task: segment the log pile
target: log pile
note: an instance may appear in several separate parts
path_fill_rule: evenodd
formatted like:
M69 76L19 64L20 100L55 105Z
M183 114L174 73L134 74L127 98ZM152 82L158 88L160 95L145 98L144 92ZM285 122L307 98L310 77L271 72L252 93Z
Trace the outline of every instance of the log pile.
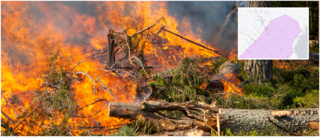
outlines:
M155 134L156 135L166 136L195 135L209 135L210 130L217 131L220 135L220 130L223 131L230 129L232 133L247 132L255 130L258 132L263 131L263 129L268 128L273 125L277 127L277 132L286 132L292 135L300 135L295 133L304 129L312 128L317 130L319 122L319 109L315 108L307 109L275 110L255 109L257 110L241 109L233 109L219 108L207 104L195 105L190 101L183 103L171 103L165 102L147 101L149 102L135 103L111 102L109 104L109 116L134 120L142 120L143 122L150 121L155 125L160 127L163 132ZM170 117L160 112L164 110L171 111L180 111L184 113L185 117L179 118ZM202 110L199 112L196 110Z
M206 104L195 104L191 101L186 102L182 103L173 103L153 101L146 101L148 102L134 103L112 102L109 103L109 117L126 118L126 119L137 120L145 122L149 121L155 126L159 127L163 131L170 131L192 129L197 128L208 132L212 130L218 131L217 119L217 115L218 111L217 107ZM183 113L184 117L180 118L172 117L166 115L161 111L179 111Z

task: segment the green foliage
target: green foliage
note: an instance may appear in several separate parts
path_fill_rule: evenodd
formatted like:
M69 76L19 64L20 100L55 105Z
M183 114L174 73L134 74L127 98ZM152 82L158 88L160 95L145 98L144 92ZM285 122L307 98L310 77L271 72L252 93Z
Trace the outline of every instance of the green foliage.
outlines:
M304 93L291 88L290 86L284 85L278 88L274 88L271 84L267 85L263 85L251 84L248 83L243 85L243 87L246 92L247 93L243 96L235 95L231 95L226 98L221 97L217 96L215 97L218 102L219 105L227 107L245 109L286 109L291 108L296 106L294 102L294 98L303 96L305 94Z
M304 107L308 108L317 107L319 106L319 90L313 90L309 92L308 92L303 96L302 97L298 96L293 99L294 106Z
M183 102L192 100L197 101L204 101L205 97L203 92L199 87L203 84L204 80L204 79L203 75L196 71L198 67L195 59L187 58L186 58L181 61L180 61L178 65L173 71L169 72L170 74L171 72L172 77L168 78L164 78L160 76L155 76L153 77L154 81L149 84L153 89L153 96L159 99L163 99L169 102Z
M279 131L279 130L276 126L272 125L262 130L254 130L247 132L243 132L240 130L239 132L233 133L230 129L226 129L220 133L222 137L223 136L289 136L291 135L284 131ZM298 131L300 132L296 133L302 136L318 136L319 134L320 133L316 130L310 129L309 127L309 129L302 131ZM216 133L212 132L211 133L212 136L217 136Z
M113 136L135 136L135 131L133 127L134 126L130 126L126 125L122 127L117 131L117 132L112 135Z
M63 58L60 54L58 50L53 56L49 58L51 63L48 73L43 76L43 78L46 82L44 86L39 89L34 91L35 96L32 102L28 108L19 116L18 116L16 121L20 121L28 116L28 118L23 121L23 125L26 125L31 128L29 129L27 135L59 136L68 135L72 135L72 130L71 125L68 124L68 121L71 115L75 114L77 106L70 91L70 86L71 80L66 74L66 70L68 69L68 65L57 63ZM3 133L9 135L13 134L12 128L7 128ZM42 128L42 133L33 133L33 129L37 129ZM58 124L56 123L55 119L61 119L61 122ZM7 123L1 123L5 126ZM69 60L68 57L63 59ZM45 124L44 121L50 122Z
M243 67L240 68L240 72L238 77L240 81L250 80L249 81L251 80L247 78L247 74L248 75L246 71L244 71L244 61L241 61L237 59L239 58L235 58L234 62L239 64L239 65Z
M246 92L244 96L232 95L226 98L216 95L214 98L218 99L218 104L222 106L235 108L254 109L284 109L306 107L316 107L319 103L318 99L319 93L318 94L319 80L319 68L312 66L300 66L290 70L273 67L273 75L275 87L271 86L271 84L265 85L250 84L248 83L243 84L242 87Z
M8 126L13 123L8 120L6 121L3 119L1 119L1 127L5 129L6 130L1 130L1 135L6 136L16 136L16 135L13 130L13 129Z
M153 134L158 133L163 131L163 130L160 126L160 125L154 123L156 123L153 119L149 119L141 118L125 126L128 126L121 130L124 130L120 132L132 135L138 135ZM114 134L115 135L119 135L119 131L118 133Z
M213 62L212 63L212 67L210 71L216 73L214 74L218 73L218 70L221 65L226 61L229 59L225 58L227 57L221 56L219 59Z
M243 87L246 92L247 95L260 96L267 97L271 97L274 93L275 88L270 85L271 84L266 85L250 84L244 84Z
M52 122L50 126L51 127L49 127L46 129L42 131L41 136L59 136L72 135L70 131L71 131L71 126L67 124L67 120L69 119L65 118L63 119L61 124L57 125Z
M319 68L317 67L304 66L300 66L292 70L287 70L275 67L273 68L273 72L274 82L275 82L277 87L286 84L297 90L305 92L310 91L313 89L318 89L319 85Z
M268 109L285 109L301 107L316 107L319 103L318 98L319 94L318 92L319 80L318 67L300 66L292 70L287 70L278 68L274 68L274 80L276 87L270 85L261 85L251 84L247 83L242 85L246 93L243 97L236 95L229 96L228 98L221 98L221 97L217 99L219 104L220 105L228 107L236 108L255 109L259 109L263 108Z

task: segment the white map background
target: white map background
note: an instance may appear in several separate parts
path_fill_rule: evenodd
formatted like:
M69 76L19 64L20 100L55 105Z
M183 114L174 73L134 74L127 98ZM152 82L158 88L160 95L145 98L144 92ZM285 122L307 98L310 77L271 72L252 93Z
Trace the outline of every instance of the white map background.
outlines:
M249 46L250 47L253 42L259 37L271 20L272 20L285 14L296 20L299 24L301 31L299 35L295 40L293 44L293 54L288 58L270 58L273 59L309 59L309 8L257 8L239 7L238 10L238 55L239 59L250 59L248 58L239 58Z

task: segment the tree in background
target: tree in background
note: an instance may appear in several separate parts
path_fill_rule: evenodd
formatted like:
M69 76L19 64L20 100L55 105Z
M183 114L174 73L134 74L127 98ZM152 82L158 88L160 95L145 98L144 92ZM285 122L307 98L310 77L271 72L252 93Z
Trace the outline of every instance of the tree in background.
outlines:
M244 66L244 70L247 72L248 76L249 77L253 79L252 82L252 83L259 84L264 84L273 83L272 76L272 60L246 60ZM272 2L260 1L251 1L247 3L249 7L271 7Z

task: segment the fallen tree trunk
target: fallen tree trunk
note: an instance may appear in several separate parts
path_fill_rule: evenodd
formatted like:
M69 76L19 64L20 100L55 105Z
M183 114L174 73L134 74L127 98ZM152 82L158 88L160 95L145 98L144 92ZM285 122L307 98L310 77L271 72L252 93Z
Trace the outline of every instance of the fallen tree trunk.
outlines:
M187 130L171 131L167 131L156 134L153 134L153 136L210 136L210 133L204 131L200 129L187 129Z
M279 110L274 110L256 109L252 110L246 109L221 109L221 114L220 121L222 130L229 129L234 133L245 132L249 132L255 130L258 132L262 131L269 127L273 125L268 119L269 118L274 123L280 126L293 133L307 129L312 126L311 123L315 121L319 121L319 108L311 108L309 109L301 109ZM283 132L283 129L277 128L277 131Z
M240 72L240 70L241 66L239 64L232 61L226 61L219 67L217 75L216 74L213 78L212 77L210 82L209 80L209 83L206 89L209 90L219 91L223 91L224 90L224 86L223 82L226 81L230 83L237 83L237 78Z
M125 118L134 120L138 120L144 123L147 122L151 122L154 126L158 127L162 130L169 131L181 129L191 129L197 127L198 129L202 129L206 131L211 131L211 129L217 129L217 121L216 114L218 111L215 106L211 106L207 104L196 105L192 104L191 105L192 101L187 102L183 103L177 103L159 102L149 101L147 102L137 103L109 102L109 117ZM184 118L176 118L167 116L161 112L165 110L170 111L178 111L182 112L185 116Z
M218 125L222 132L229 128L232 133L247 132L255 130L259 133L267 128L267 129L276 124L275 131L280 132L286 132L293 133L314 127L314 123L318 123L319 119L319 108L301 109L279 110L274 110L256 109L252 110L246 109L234 109L218 108L208 105L193 105L189 102L183 103L156 102L150 101L149 102L139 103L110 102L109 107L109 116L112 117L124 118L146 122L148 121L166 131L172 131L179 130L176 132L164 132L158 135L181 135L187 134L188 129L193 129L196 127L206 132L210 132L212 127L216 132ZM160 112L161 113L157 113L161 110L167 110L171 111L176 110L184 112L186 116L185 118L174 118L166 116ZM190 111L199 109L209 110L215 113L210 114L206 114L206 119L202 119L204 115L200 113L194 113ZM217 122L217 112L219 112L219 125ZM180 130L185 130L182 132L178 131ZM279 128L280 125L283 129ZM207 121L207 124L203 121ZM191 114L196 116L189 115Z

